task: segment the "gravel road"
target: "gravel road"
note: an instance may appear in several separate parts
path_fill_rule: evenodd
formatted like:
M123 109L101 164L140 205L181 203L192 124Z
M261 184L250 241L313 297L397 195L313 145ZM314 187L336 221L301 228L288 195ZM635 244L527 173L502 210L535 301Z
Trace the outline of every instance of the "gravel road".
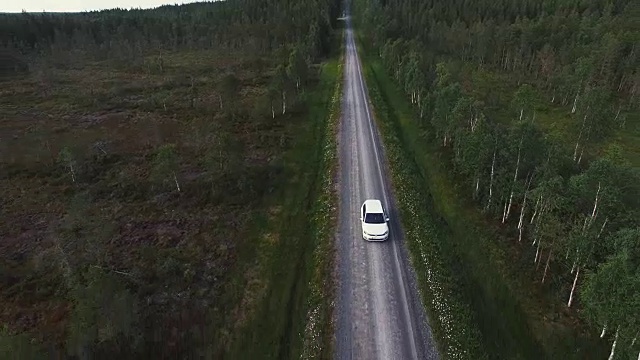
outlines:
M372 118L368 97L351 25L351 20L347 12L345 36L346 51L345 55L342 115L338 140L340 165L339 178L340 213L337 237L337 275L338 283L335 318L336 324L335 359L437 359L438 356L417 287L414 271L410 263L398 217L398 212L386 174L385 157L376 125ZM384 242L367 242L362 239L359 217L360 206L367 198L376 198L382 201L390 217L390 238Z

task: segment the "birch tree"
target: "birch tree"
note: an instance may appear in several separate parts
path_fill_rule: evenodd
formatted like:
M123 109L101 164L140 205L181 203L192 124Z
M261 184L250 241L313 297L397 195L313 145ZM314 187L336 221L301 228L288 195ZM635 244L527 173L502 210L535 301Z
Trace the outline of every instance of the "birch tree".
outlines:
M573 158L579 164L583 156L584 148L589 141L594 142L601 140L609 134L610 134L613 127L615 116L609 105L610 93L608 90L598 87L588 87L584 89L579 102L580 106L577 115L580 125L576 142L574 147Z
M590 84L591 77L593 69L593 63L591 58L586 57L582 57L577 59L573 76L573 87L575 90L575 95L573 99L573 103L571 113L575 113L577 109L578 103L579 100L585 87Z
M299 47L294 47L289 56L288 63L286 70L288 76L295 81L296 90L299 91L301 86L303 86L307 78L308 66L301 52Z
M404 87L405 92L410 96L410 100L411 104L420 104L419 93L419 82L422 75L419 71L419 58L415 51L411 51L406 57L404 69L404 78L402 82Z
M77 173L78 169L77 162L76 158L69 147L64 147L59 154L58 159L61 165L65 168L69 175L73 183L75 183L77 179Z
M271 87L277 90L280 95L282 116L286 114L287 104L287 93L289 88L289 84L290 80L287 74L286 67L281 64L276 69L272 81Z
M635 314L640 314L640 270L637 265L640 253L640 228L634 229L624 229L613 234L606 241L613 243L616 252L611 255L592 272L587 273L581 293L582 303L589 318L594 324L612 329L611 349L609 359L613 359L618 348L618 344L621 334L626 335L622 337L630 339L637 335L637 327L640 322ZM633 349L633 342L630 346L626 344L621 350L626 352Z
M544 154L549 152L548 146L544 139L544 136L539 129L530 122L521 122L512 127L509 137L511 146L509 154L512 158L508 163L512 166L513 176L510 187L508 201L503 217L503 223L510 218L512 206L517 199L532 185L527 183L527 178L533 180L533 176L537 169L544 164ZM521 204L520 209L524 205Z
M494 150L494 140L492 135L489 131L489 126L482 112L478 113L476 108L472 108L472 114L468 114L467 101L463 101L458 103L457 109L454 116L458 118L459 131L457 133L457 140L455 143L454 161L457 169L463 174L469 177L471 181L470 186L472 190L473 198L477 200L481 198L481 190L489 186L489 179L490 175L487 172L492 163L492 158Z
M537 261L538 265L541 265L545 256L543 268L543 274L540 282L544 284L549 272L551 261L561 248L561 244L557 244L565 237L565 225L555 208L558 204L548 204L539 219L540 227L537 235Z
M439 135L442 139L442 144L445 148L450 143L452 134L454 127L453 116L452 111L458 100L461 95L460 85L456 83L444 87L437 91L435 95L435 105L432 120L434 126Z
M553 48L547 42L543 47L537 54L540 66L540 74L544 78L546 83L549 84L550 79L554 73L555 67L555 53Z
M522 121L523 119L527 119L528 115L532 117L532 113L536 99L536 94L534 89L531 85L527 84L522 84L515 93L512 103L512 106L518 114L518 121Z
M401 78L401 74L402 60L405 53L406 55L405 43L403 39L397 39L393 41L388 40L383 49L382 56L384 62L387 68L391 73L392 77L398 82Z
M180 165L175 145L173 144L165 144L158 149L153 159L151 174L151 178L159 187L169 183L173 184L179 193L181 190L178 180L178 174Z
M618 215L624 213L624 203L621 199L621 194L613 179L617 171L615 166L607 159L601 159L592 163L589 169L582 174L570 178L570 188L574 206L577 211L577 220L573 227L572 235L575 252L572 268L572 274L575 269L575 275L568 303L571 306L581 268L590 265L594 254L601 248L599 245L602 239L606 237L610 228L616 227Z
M210 177L214 181L225 174L237 172L236 171L242 160L243 149L239 141L234 140L233 135L221 128L212 135L210 144L205 155L205 161L204 165L208 172Z

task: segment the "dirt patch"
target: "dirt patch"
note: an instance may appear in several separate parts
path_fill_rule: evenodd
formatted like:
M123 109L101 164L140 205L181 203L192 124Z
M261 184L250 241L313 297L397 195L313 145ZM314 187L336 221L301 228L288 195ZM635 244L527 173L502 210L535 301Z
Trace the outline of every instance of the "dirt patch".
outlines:
M76 125L82 128L86 128L98 125L107 126L111 126L126 125L126 123L131 117L130 113L126 111L116 111L112 112L105 112L93 114L83 115L77 120Z
M184 222L177 220L170 220L166 221L150 221L130 222L120 226L119 235L111 244L117 246L129 247L136 245L153 245L161 247L175 247L183 238L186 232Z

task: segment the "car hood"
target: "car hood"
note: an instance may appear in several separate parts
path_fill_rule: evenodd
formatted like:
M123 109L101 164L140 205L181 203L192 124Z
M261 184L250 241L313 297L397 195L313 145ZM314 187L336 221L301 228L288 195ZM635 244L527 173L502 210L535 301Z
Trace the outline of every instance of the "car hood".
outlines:
M382 235L386 232L388 231L388 226L386 223L378 224L373 224L363 223L363 230L369 234L374 235Z

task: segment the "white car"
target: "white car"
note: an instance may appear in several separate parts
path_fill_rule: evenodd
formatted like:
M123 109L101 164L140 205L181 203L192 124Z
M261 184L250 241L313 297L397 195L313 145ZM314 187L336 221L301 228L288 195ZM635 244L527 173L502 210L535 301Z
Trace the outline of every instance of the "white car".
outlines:
M360 218L362 226L362 235L364 240L373 241L383 241L388 239L389 233L389 229L388 224L389 218L384 210L380 200L372 199L368 199L362 204Z

